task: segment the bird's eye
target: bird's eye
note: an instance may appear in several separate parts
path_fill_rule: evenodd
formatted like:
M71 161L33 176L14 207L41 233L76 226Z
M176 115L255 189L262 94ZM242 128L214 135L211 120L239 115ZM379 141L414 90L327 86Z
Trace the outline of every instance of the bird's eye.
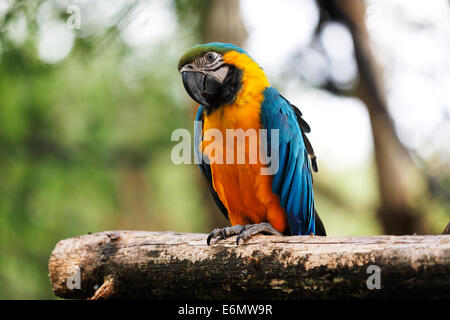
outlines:
M206 56L206 58L208 62L213 62L215 59L215 55L212 53L208 53Z

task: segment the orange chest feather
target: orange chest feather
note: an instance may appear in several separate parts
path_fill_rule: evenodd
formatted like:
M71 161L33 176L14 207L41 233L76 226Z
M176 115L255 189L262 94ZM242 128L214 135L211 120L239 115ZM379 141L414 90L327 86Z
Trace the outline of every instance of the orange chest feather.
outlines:
M211 168L213 187L226 208L232 225L265 222L269 221L268 217L269 211L278 215L277 221L270 222L277 228L281 233L286 227L284 212L279 205L279 198L272 191L272 176L261 175L261 169L264 165L260 161L260 152L261 148L259 130L261 128L260 119L259 105L248 105L242 108L231 105L217 112L205 117L204 124L204 140L201 146L204 155L211 159ZM255 135L251 138L245 137L241 139L229 135L230 129L242 129L244 132L253 128ZM220 134L221 138L217 139L208 134L210 129ZM244 151L245 155L242 163L238 163L238 153ZM256 158L250 154L256 150ZM256 142L256 148L252 146ZM234 140L231 144L230 139Z
M229 216L232 224L260 223L265 220L265 202L270 199L271 189L266 187L271 185L271 177L260 175L260 170L262 166L258 156L255 162L250 163L250 154L251 144L256 142L258 150L260 145L258 131L260 129L259 112L223 110L223 114L206 117L204 123L204 140L202 147L204 155L211 159L211 169L213 186L222 202L228 210ZM249 129L254 129L256 133L256 139L239 139L229 135L231 129L241 129L245 132ZM210 129L219 131L222 138L210 137L208 133ZM238 164L238 150L245 153L243 163ZM233 139L232 144L229 140Z

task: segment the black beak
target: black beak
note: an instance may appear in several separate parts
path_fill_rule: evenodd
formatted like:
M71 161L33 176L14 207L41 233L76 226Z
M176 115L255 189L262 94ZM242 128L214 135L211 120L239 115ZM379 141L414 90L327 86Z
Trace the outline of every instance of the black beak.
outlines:
M182 71L182 80L185 88L190 97L197 102L202 105L208 108L212 108L215 104L214 102L220 93L221 83L213 77L200 72L192 71Z

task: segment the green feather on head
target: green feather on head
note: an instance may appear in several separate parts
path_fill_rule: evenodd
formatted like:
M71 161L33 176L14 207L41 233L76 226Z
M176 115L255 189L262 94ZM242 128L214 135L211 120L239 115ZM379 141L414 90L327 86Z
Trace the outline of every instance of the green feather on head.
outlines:
M183 54L179 61L178 66L178 71L185 65L191 62L198 57L202 56L208 52L213 51L218 53L222 55L230 51L235 51L240 53L244 53L249 56L246 51L232 44L223 43L217 42L211 42L213 43L201 44L196 45Z

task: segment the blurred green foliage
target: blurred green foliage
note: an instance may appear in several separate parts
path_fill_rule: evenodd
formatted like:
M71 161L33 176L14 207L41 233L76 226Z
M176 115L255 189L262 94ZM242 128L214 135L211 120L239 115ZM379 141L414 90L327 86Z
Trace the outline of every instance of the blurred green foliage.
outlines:
M0 298L26 299L54 298L49 284L47 266L50 252L59 240L76 235L113 229L139 229L152 230L171 229L181 231L207 231L207 213L202 209L200 192L191 186L199 183L195 166L174 166L170 160L170 150L175 143L169 139L174 128L191 128L194 115L189 99L184 96L176 67L179 52L172 49L177 39L168 39L150 50L151 58L141 59L133 55L132 49L117 37L107 40L110 28L98 31L91 37L77 39L69 56L55 64L45 64L39 57L37 50L36 4L33 11L18 2L0 22L1 30L5 30L16 14L25 14L28 22L26 40L18 45L2 32L0 40L0 226ZM100 50L98 44L109 40Z

